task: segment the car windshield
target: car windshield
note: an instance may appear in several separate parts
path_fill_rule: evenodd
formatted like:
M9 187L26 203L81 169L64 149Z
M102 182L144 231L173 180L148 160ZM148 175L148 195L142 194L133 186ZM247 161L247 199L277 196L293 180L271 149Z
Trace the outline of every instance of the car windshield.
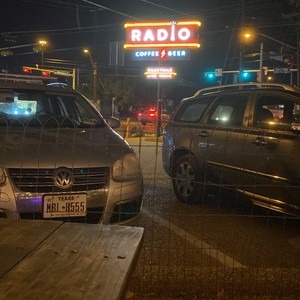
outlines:
M83 128L104 126L105 122L87 101L87 100L78 94L57 93L48 91L30 90L2 90L0 93L0 126L10 125L11 126L25 126L34 127L38 126L53 127L81 127Z

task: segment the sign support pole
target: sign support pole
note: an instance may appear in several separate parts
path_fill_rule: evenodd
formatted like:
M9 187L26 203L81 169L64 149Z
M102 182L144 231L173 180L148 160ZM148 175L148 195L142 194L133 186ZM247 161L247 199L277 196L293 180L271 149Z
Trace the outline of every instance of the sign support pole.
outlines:
M160 79L158 76L157 83L157 116L156 133L157 139L160 136L161 132L161 107L160 90ZM161 59L159 59L159 68L161 65Z

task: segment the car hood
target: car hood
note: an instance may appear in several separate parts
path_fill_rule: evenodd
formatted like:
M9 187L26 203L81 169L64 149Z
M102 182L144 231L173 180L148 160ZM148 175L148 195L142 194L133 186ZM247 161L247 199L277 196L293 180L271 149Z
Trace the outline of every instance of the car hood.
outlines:
M66 128L62 129L33 129L11 128L0 132L0 140L1 144L0 157L0 166L8 168L55 168L63 166L71 168L82 167L101 167L109 166L125 154L133 151L131 147L114 131L108 127L101 128L75 129Z

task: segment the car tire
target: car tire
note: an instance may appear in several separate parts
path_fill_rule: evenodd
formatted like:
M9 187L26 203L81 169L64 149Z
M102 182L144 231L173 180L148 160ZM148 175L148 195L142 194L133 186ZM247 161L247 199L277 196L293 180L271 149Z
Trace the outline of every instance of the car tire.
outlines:
M172 179L173 187L175 194L180 201L187 204L196 204L201 202L203 198L203 180L201 172L199 165L193 155L187 154L182 156L174 163L172 171Z

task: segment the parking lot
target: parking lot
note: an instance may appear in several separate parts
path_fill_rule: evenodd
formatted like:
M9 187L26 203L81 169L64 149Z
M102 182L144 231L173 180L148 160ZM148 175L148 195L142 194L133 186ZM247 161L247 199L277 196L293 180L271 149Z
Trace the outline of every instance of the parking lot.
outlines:
M178 201L172 189L171 179L163 171L161 160L161 142L154 138L144 137L142 138L128 138L128 142L133 146L139 155L143 171L145 183L144 205L140 219L136 225L145 228L145 233L143 246L130 286L130 295L135 299L297 299L300 292L299 285L300 251L300 221L296 218L292 218L260 209L233 195L209 194L202 205L186 205Z

